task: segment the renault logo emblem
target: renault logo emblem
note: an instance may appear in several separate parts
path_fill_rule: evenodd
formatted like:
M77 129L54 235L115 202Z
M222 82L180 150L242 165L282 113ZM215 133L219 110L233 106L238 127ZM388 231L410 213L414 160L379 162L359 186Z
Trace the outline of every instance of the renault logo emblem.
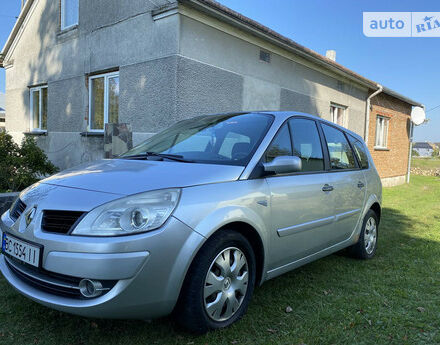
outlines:
M29 225L32 221L35 215L36 211L36 207L33 207L26 215L25 219L26 221L26 226L30 226Z

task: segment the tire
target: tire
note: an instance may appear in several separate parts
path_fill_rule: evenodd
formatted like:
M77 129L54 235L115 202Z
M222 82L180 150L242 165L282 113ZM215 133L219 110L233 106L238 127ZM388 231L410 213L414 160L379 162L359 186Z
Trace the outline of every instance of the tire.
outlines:
M256 264L255 255L249 241L241 234L233 230L224 229L214 234L202 247L194 259L186 276L174 314L176 321L185 329L195 333L204 333L210 330L224 328L239 320L245 314L254 289L256 276ZM229 262L227 259L229 254Z
M379 220L375 212L370 209L367 213L364 219L363 223L362 228L358 242L354 245L348 248L350 255L356 258L365 260L373 258L376 252L378 236Z

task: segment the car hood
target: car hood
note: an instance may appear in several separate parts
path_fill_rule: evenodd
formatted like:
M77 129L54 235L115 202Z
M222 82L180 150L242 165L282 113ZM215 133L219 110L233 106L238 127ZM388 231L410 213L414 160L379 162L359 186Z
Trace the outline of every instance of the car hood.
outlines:
M120 159L111 159L109 160L102 160L84 164L61 172L41 181L41 183L59 186L124 195L128 195L151 190L175 187L186 187L211 183L226 182L237 180L243 171L245 167L237 166L191 163L175 162Z

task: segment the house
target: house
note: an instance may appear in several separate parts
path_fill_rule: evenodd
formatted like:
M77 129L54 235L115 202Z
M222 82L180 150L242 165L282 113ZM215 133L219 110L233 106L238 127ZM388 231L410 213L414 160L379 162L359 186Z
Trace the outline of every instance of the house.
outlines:
M413 144L413 150L414 150L418 153L420 157L431 157L433 153L435 148L434 145L427 142L417 142Z
M117 0L27 0L0 57L0 66L6 69L7 87L7 108L6 129L18 141L25 135L32 135L56 165L63 168L103 157L104 124L115 122L132 124L134 145L181 119L207 113L254 110L294 110L315 114L344 126L361 135L371 143L376 143L377 134L381 136L379 144L372 148L373 156L376 149L384 182L391 184L403 182L406 172L403 166L408 163L409 139L407 122L409 109L421 105L346 68L335 61L335 51L330 51L327 58L212 0L152 0L122 2ZM394 169L396 156L403 165Z
M5 107L5 94L0 92L0 132L4 130L5 126L5 112L6 114Z

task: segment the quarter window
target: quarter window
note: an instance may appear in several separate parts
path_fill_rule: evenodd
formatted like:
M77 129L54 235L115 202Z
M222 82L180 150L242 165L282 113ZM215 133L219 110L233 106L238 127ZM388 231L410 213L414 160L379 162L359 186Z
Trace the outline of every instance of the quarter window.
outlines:
M339 170L344 169L354 169L356 165L353 153L349 144L343 132L333 127L323 124L322 126L327 143L330 159L330 163L331 169Z
M64 30L74 26L78 24L79 10L79 0L61 0L61 29Z
M47 100L48 96L47 91L47 86L42 86L38 87L30 88L30 131L47 131Z
M347 117L346 119L347 108L343 106L334 104L332 104L330 108L331 120L334 123L344 127L347 127Z
M321 143L320 138L315 121L304 119L293 119L289 121L291 131L291 135L293 144L293 155L301 158L302 162L302 171L306 172L315 171L320 171L324 170L324 163Z
M376 121L376 134L375 147L380 148L387 148L388 126L389 128L389 118L388 118L381 116L377 116Z
M103 131L106 123L118 123L119 101L119 73L110 73L102 75L89 77L89 129L92 131Z
M277 134L275 138L267 150L265 156L265 162L271 162L275 158L279 156L292 156L292 145L288 125L284 124Z
M368 169L369 166L368 157L365 146L357 139L351 136L349 136L350 141L355 152L357 158L360 164L362 169Z

